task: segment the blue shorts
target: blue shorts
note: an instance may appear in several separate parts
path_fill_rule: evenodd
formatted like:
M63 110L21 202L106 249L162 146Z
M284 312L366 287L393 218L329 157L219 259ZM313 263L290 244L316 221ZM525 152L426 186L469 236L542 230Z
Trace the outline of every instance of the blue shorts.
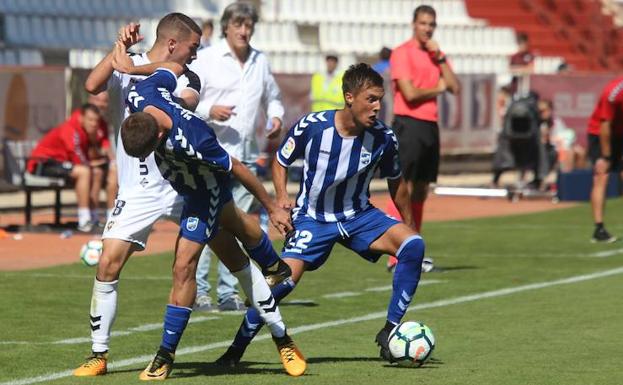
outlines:
M281 258L291 258L306 261L308 270L315 270L322 266L327 259L335 243L339 243L355 252L365 259L371 262L376 262L383 253L371 252L368 247L392 226L401 223L376 208L372 207L346 221L325 223L306 216L296 218L293 223L294 229L285 242Z
M200 243L206 244L210 240L217 234L219 226L219 216L223 206L233 198L229 187L217 187L199 194L187 195L183 195L184 203L180 220L180 234L183 238Z

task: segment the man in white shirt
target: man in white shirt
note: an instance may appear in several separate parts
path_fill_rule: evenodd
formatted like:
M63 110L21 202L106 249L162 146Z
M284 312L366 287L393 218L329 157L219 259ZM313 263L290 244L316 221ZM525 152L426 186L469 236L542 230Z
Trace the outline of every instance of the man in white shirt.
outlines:
M267 58L264 54L250 46L250 42L258 16L256 9L250 4L235 2L225 8L220 23L223 38L210 46L198 52L197 59L190 65L190 69L198 75L202 84L199 104L195 112L206 120L214 130L222 147L232 156L238 159L254 172L260 151L256 135L256 127L260 110L265 111L268 121L266 135L268 139L277 137L281 132L284 109L280 99L280 91L270 70ZM219 263L219 281L217 292L220 310L244 310L244 305L238 296L235 286L237 281L221 263ZM206 276L209 269L211 251L206 247L201 256L197 270L197 299L194 307L200 310L208 310L212 308ZM248 213L253 208L254 197L236 181L232 191L236 206Z

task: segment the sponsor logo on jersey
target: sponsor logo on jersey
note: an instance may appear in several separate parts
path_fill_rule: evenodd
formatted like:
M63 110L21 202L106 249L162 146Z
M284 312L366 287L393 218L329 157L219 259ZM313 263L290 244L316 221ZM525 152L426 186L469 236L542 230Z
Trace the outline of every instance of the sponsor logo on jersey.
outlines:
M286 158L289 158L292 154L295 148L295 140L291 137L290 136L284 145L281 151L282 156Z
M115 222L113 221L109 221L106 226L106 231L110 231L113 226L114 226Z
M198 223L199 221L197 217L190 217L187 219L186 228L189 231L193 231L197 229Z

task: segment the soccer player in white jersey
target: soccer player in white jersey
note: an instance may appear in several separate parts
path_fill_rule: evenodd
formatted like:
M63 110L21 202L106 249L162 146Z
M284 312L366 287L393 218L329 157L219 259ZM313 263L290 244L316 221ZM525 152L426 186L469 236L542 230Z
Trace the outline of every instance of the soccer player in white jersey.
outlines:
M291 207L286 190L287 169L297 158L304 158L304 168L300 189L292 214L294 231L286 238L282 257L291 267L292 277L273 287L273 296L278 301L290 293L305 271L318 269L326 260L335 244L339 243L355 252L368 261L376 262L382 254L397 255L398 261L393 279L393 292L388 308L387 321L376 337L382 358L392 361L388 348L389 331L401 321L415 293L419 281L424 250L424 242L414 229L406 183L401 173L397 142L392 130L377 119L384 93L383 78L366 64L350 66L343 78L344 109L323 111L305 116L288 132L277 153L277 161L273 165L273 178L278 202L284 207ZM255 309L249 309L231 345L217 363L224 366L235 366L254 336L259 332L262 322ZM404 223L394 220L370 204L369 197L369 183L377 169L382 177L387 178L389 192L404 219Z
M102 235L104 247L98 266L94 284L90 310L90 321L92 345L92 353L81 366L74 371L75 376L97 376L107 373L107 355L111 328L116 315L118 281L120 272L130 255L135 251L144 249L152 226L160 217L178 222L183 203L169 183L163 179L157 168L153 155L141 160L128 156L119 139L116 152L119 188L118 196ZM195 58L200 43L201 29L192 19L182 13L172 13L163 17L158 24L156 41L148 52L130 56L136 65L153 62L172 61L184 66ZM86 90L94 95L108 88L119 90L119 104L125 108L125 100L132 85L144 76L131 76L114 71L112 66L113 54L112 50L90 73L85 83ZM198 77L188 71L178 85L176 93L191 110L195 108L199 97ZM125 45L126 49L142 40L138 24L132 23L120 29L117 40Z

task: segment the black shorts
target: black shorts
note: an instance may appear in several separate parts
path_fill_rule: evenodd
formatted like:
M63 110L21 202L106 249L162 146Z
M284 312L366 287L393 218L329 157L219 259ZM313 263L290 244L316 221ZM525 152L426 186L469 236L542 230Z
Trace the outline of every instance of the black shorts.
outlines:
M399 144L399 151L403 177L408 180L416 182L436 182L438 174L440 158L440 150L439 129L436 122L421 120L405 116L396 116L392 127L397 137Z
M623 136L616 135L611 137L611 156L610 171L621 171L622 162L621 158L623 154ZM591 162L595 164L597 160L601 157L601 153L600 138L598 135L588 134L588 155Z
M73 164L70 162L61 162L52 159L36 162L35 168L33 174L35 175L51 177L60 178L69 178L73 168Z

